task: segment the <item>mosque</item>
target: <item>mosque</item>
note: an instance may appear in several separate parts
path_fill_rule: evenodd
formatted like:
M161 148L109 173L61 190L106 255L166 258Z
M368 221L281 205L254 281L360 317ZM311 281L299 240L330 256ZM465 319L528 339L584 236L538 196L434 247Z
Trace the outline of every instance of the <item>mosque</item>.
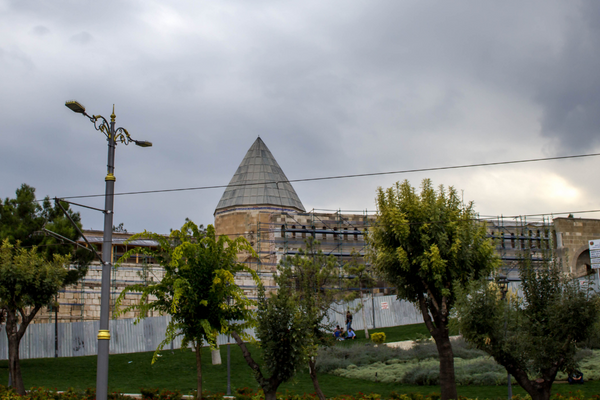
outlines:
M262 139L258 137L249 149L229 183L214 211L214 226L218 235L226 235L232 238L243 236L254 247L255 256L248 252L239 255L239 261L245 263L256 271L267 288L275 288L273 275L280 260L287 255L299 254L309 236L319 241L321 250L326 254L336 256L340 269L340 284L343 277L342 266L355 255L362 260L365 253L365 233L377 218L373 212L353 213L307 211L279 164ZM555 249L564 260L567 271L578 276L593 275L587 241L600 238L600 220L568 218L543 218L537 221L528 221L523 218L507 220L500 218L488 221L488 235L495 239L497 252L502 259L504 272L512 279L519 280L515 266L520 252L529 251L534 259L541 259L541 253L546 249ZM34 322L51 322L55 317L61 322L67 322L100 319L100 300L101 266L97 263L90 266L87 276L80 282L61 291L58 298L59 308L40 311ZM142 254L135 254L112 273L111 292L111 305L125 286L135 283L152 282L162 279L163 270L154 260ZM158 246L154 240L136 240L127 244L123 243L133 234L125 233L114 233L112 246L113 262L131 248ZM235 278L250 297L256 295L256 287L249 275L241 274ZM86 230L85 234L88 241L97 245L101 251L103 231ZM371 295L394 294L394 289L386 286L385 282L379 282L376 288L371 289ZM139 294L131 293L126 298L125 304L139 300ZM131 312L120 317L129 318L137 316Z

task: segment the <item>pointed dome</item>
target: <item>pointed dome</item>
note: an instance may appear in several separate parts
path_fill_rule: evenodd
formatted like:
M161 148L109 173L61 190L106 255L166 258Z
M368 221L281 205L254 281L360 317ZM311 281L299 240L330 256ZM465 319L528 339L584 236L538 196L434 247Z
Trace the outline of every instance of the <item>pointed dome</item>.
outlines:
M231 180L216 208L215 213L222 209L240 206L273 205L280 207L288 207L301 212L306 212L298 196L279 165L263 141L258 137L248 151Z

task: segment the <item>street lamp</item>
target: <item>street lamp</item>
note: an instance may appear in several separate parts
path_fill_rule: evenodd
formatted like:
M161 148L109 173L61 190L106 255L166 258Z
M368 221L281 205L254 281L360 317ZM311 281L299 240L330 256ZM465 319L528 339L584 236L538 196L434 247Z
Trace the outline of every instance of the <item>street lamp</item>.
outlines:
M114 186L115 180L114 169L115 148L118 142L127 145L132 142L141 147L150 147L153 143L146 141L139 141L132 139L126 129L121 127L115 129L115 123L114 104L110 123L101 115L91 116L87 114L83 105L76 101L66 101L65 106L75 112L86 116L94 125L95 129L104 133L108 142L108 159L105 192L104 225L102 260L101 299L100 324L98 335L97 379L96 390L96 400L107 400L108 382L108 366L110 333L109 325L110 276L112 264L112 232L113 220Z
M497 284L502 294L502 300L505 300L505 297L508 291L508 280L506 276L500 273L497 277Z
M508 291L508 284L509 284L507 276L503 275L504 274L499 274L496 279L496 282L501 292L502 296L502 300L506 300L506 295ZM507 370L507 378L508 400L512 399L512 394L511 375ZM504 328L506 333L507 328L508 314L508 308L507 313L505 320L505 324Z

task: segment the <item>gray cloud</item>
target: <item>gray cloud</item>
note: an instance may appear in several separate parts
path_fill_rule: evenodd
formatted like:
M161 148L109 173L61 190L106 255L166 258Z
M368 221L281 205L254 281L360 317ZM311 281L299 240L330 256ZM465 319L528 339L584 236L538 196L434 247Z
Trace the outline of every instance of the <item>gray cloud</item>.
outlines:
M597 147L600 143L600 56L597 50L600 46L600 3L589 1L581 5L579 18L571 20L564 38L564 44L546 69L545 78L538 89L536 99L544 107L541 121L543 136L558 138L562 147L575 151L584 151L592 147Z
M599 74L596 53L599 20L596 6L591 2L531 1L430 3L416 0L402 2L342 0L331 2L226 1L221 3L111 1L99 10L86 3L8 2L7 23L0 27L0 73L10 79L0 80L0 106L4 113L0 197L10 196L23 181L37 187L39 195L66 196L103 193L106 168L106 140L87 120L63 107L66 99L78 99L91 113L109 116L114 103L118 126L125 126L134 138L153 141L152 149L117 146L117 192L207 186L227 184L250 145L260 134L290 179L495 161L583 151L599 146L594 135ZM532 170L512 170L507 174L487 173L496 185L483 185L486 172L468 170L301 184L294 185L306 208L374 209L375 188L409 177L416 186L424 176L431 176L436 184L456 185L488 213L527 213L567 208L582 209L600 194L580 179L583 168L593 168L594 162L583 164L548 163ZM123 196L117 198L115 219L131 231L147 229L164 232L180 225L187 216L204 225L212 221L212 213L223 191L218 189L162 194ZM527 190L535 184L519 175L530 173L555 186L564 181L583 193L573 204ZM84 226L101 228L103 216L84 211ZM43 26L51 32L41 40L30 33ZM102 208L101 197L79 201Z
M33 28L33 33L39 36L43 36L48 34L50 33L50 29L44 26L38 25Z
M86 32L81 32L77 34L72 36L71 35L70 41L76 43L83 45L86 45L93 41L93 37L90 33Z

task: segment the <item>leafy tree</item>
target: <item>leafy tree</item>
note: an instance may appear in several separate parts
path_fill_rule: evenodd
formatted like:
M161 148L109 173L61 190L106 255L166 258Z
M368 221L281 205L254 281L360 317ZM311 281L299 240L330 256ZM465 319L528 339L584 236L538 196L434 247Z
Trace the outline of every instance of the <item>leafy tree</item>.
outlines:
M442 400L457 398L452 347L449 338L449 317L456 298L455 283L465 283L473 279L488 276L498 263L491 243L486 237L486 226L477 220L472 203L463 204L454 188L445 189L442 185L437 191L432 187L431 181L427 179L423 181L420 195L407 181L397 184L386 190L379 188L377 193L378 221L367 237L372 250L370 256L373 264L382 276L397 287L397 297L415 303L420 309L427 327L435 341L440 359L440 381Z
M510 293L508 301L504 301L497 285L483 280L467 284L459 297L456 307L458 319L457 324L466 340L489 354L510 373L529 394L533 400L546 400L550 398L552 385L558 371L572 372L576 367L575 355L578 343L588 338L599 318L600 299L587 288L580 286L578 282L563 275L558 264L547 259L537 268L532 264L530 256L525 256L519 264L523 298Z
M24 388L19 364L18 353L20 342L29 324L41 308L49 304L62 287L75 283L86 274L88 265L94 254L84 249L75 251L69 240L74 241L79 238L79 233L57 204L53 207L47 196L40 205L35 196L35 189L24 183L16 192L16 198L0 201L0 240L2 240L2 261L0 277L0 315L6 315L6 331L9 343L9 365L14 384L18 392L24 394ZM60 203L75 223L81 228L80 215L71 211L67 203ZM44 227L68 240L43 235L39 232ZM69 263L76 268L69 268Z
M41 203L36 200L35 189L24 183L16 192L16 197L12 199L6 198L4 202L0 201L0 240L8 239L12 245L20 242L22 247L27 248L33 246L38 246L38 251L51 260L53 253L62 255L73 254L74 250L73 245L67 241L40 233L41 229L45 228L60 235L72 241L76 241L80 236L77 230L57 205L53 206L48 196ZM73 261L82 267L86 266L92 258L93 254L85 249L80 249L74 254ZM80 214L70 210L68 203L60 203L81 230L81 219ZM80 275L85 275L86 269L79 271Z
M158 249L133 249L124 254L120 260L125 260L133 254L142 252L155 258L165 271L162 281L153 284L143 283L127 286L118 298L116 304L120 314L135 310L139 311L140 319L145 317L150 309L165 314L169 314L172 318L166 330L165 340L157 347L152 362L154 363L163 347L179 336L183 336L182 347L191 344L196 353L197 379L197 392L199 396L202 392L201 350L204 343L216 348L217 333L227 333L233 330L240 332L252 326L254 318L250 307L254 304L234 282L235 273L247 272L259 283L256 273L243 264L237 262L237 256L240 251L254 252L248 242L242 237L232 240L225 236L216 237L214 226L209 225L205 231L188 220L180 230L173 230L168 237L146 231L132 236L129 241L144 238L156 240L159 244ZM119 307L128 292L141 292L140 302L123 308Z
M373 276L373 271L367 264L359 262L359 254L353 251L350 262L344 265L344 269L348 277L345 284L346 288L353 290L346 297L345 301L351 301L358 297L360 300L360 305L359 309L361 312L364 328L365 336L369 340L369 333L366 321L363 292L364 289L375 287L376 280ZM358 291L354 290L358 287Z
M113 225L113 229L112 227L113 232L118 233L127 233L127 229L125 229L124 224L125 223L121 223L117 226Z
M327 313L340 290L334 286L337 280L336 261L335 256L326 256L319 248L320 243L310 236L305 242L306 250L301 250L295 256L283 258L278 267L278 274L275 279L280 288L284 288L290 294L304 315L310 330L307 334L307 342L306 349L310 376L317 394L321 400L325 398L318 381L316 369L316 359L319 346L325 346L330 345L332 340Z
M20 395L25 395L25 389L20 368L19 353L20 342L28 326L40 309L50 303L61 288L69 283L69 273L70 255L64 256L55 254L50 261L34 247L27 249L20 247L19 243L13 246L7 238L3 240L0 251L0 308L6 311L6 330L9 346L9 370L13 381L12 385Z
M275 400L278 387L283 383L293 378L301 364L306 360L306 347L310 330L307 319L293 298L289 289L281 288L269 298L266 297L264 286L259 284L259 295L257 317L256 335L260 342L264 364L262 369L252 356L240 335L234 331L232 335L241 349L246 362L254 372L255 378L265 393L265 400Z

